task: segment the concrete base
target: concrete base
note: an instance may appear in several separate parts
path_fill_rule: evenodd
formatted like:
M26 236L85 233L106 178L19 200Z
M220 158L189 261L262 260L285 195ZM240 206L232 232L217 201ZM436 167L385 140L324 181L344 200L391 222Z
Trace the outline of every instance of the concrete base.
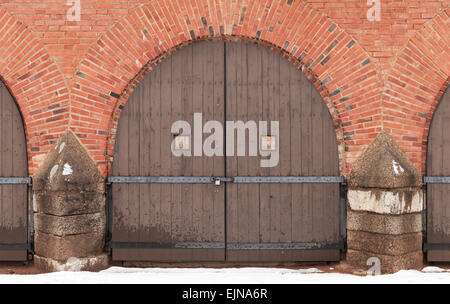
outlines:
M35 251L37 255L57 260L65 260L71 257L86 258L84 257L95 256L102 253L105 241L104 232L96 232L87 234L71 235L61 237L50 234L44 233L40 231L36 231L35 236Z
M109 257L106 253L98 256L85 258L69 258L66 262L58 261L53 259L40 256L36 255L34 257L34 264L36 268L43 272L73 271L98 271L109 268Z
M353 267L357 267L364 271L368 271L373 265L367 265L368 260L372 257L376 257L380 260L381 274L385 274L397 272L401 270L415 269L418 270L423 268L423 251L417 251L401 255L385 255L379 254L360 251L356 250L348 249L346 256L347 263Z
M397 256L406 254L420 250L422 246L422 233L414 233L399 235L380 234L357 231L348 231L347 236L347 243L348 249L358 250L370 253L394 256Z
M347 229L353 231L362 231L382 234L397 235L413 233L422 232L422 213L407 214L396 216L389 216L366 212L356 212L351 210L347 210Z

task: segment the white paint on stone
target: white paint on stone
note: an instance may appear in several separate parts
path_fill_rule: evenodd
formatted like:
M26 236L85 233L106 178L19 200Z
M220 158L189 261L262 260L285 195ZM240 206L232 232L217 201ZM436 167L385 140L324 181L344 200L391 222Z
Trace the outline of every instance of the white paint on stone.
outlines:
M33 212L36 213L38 212L37 205L36 203L31 204L33 205ZM37 200L36 196L33 192L33 202L36 202Z
M72 174L73 171L70 165L71 164L65 163L63 169L62 175L64 175L64 176Z
M398 175L401 173L403 173L405 170L404 169L397 161L393 160L392 159L392 164L395 174Z
M60 154L63 150L65 146L65 142L62 142L59 147L59 152Z
M348 192L348 200L351 210L372 212L380 214L392 214L397 215L401 214L422 212L423 208L422 191L417 191L412 194L411 200L408 199L398 191L385 191L377 190L377 195L374 191L350 190Z
M50 178L50 182L57 171L59 167L60 166L56 165L54 166L53 166L50 172L50 176L49 176Z
M40 257L38 258L47 264L47 267L56 272L67 271L76 272L83 271L92 267L103 266L100 268L105 268L108 264L108 258L105 254L100 256L84 258L70 257L66 262L62 262L48 258Z

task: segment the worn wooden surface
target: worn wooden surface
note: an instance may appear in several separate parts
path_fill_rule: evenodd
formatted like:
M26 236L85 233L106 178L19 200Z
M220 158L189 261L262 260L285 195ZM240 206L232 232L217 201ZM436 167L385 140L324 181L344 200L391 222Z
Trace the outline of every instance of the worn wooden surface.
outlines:
M447 91L442 98L435 113L431 124L428 142L427 165L427 176L450 176L450 92L447 88ZM450 243L450 184L428 184L427 189L427 243ZM427 253L427 261L445 262L450 262L450 250L432 250Z
M24 129L21 116L17 106L4 83L0 82L0 177L27 177L27 158ZM0 244L8 244L27 243L27 185L20 184L16 185L0 185ZM26 250L0 250L0 260L14 261L15 260L26 260L27 257Z
M123 110L119 123L113 169L113 176L339 176L337 145L334 126L327 108L317 91L303 74L285 59L273 52L253 44L226 42L203 42L183 48L158 65L138 86ZM113 184L113 242L147 242L178 243L182 242L273 243L339 242L339 184L308 185L296 184L228 184L219 186L208 185L166 184L139 185ZM203 123L213 120L220 121L225 127L225 121L280 121L280 162L274 168L260 168L260 157L184 157L174 157L170 149L173 136L170 132L171 123L180 119L190 122L194 135L193 112L203 112ZM113 260L186 261L302 261L339 260L339 250L235 250L215 249L117 249L113 250Z
M227 43L227 87L227 120L258 121L280 121L279 146L279 162L277 166L269 168L260 168L260 157L227 157L227 176L339 176L337 145L334 126L327 108L317 91L302 73L288 61L277 54L254 44ZM318 242L339 243L339 184L237 184L229 183L227 187L227 243L299 243ZM228 260L245 261L257 261L328 260L331 256L318 250L305 254L301 252L306 250L228 250L227 254ZM333 257L339 259L339 254L334 253Z

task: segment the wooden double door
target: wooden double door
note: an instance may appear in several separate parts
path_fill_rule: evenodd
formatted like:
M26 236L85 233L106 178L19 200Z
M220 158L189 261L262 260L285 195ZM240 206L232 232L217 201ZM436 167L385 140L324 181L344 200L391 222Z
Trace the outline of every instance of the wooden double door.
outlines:
M114 260L151 261L332 261L339 260L342 241L339 199L340 185L337 144L333 122L325 104L309 80L290 62L276 53L255 44L219 41L198 43L185 47L168 57L146 76L135 90L121 113L116 136L115 152L112 166L110 206L110 224L112 256ZM258 129L257 135L246 129L245 152L239 154L239 145L227 140L227 122L254 122ZM182 120L190 126L190 133L182 135L172 132L172 124ZM191 155L174 156L173 149L190 150ZM212 155L201 148L209 143L216 152ZM261 160L274 159L271 165L262 166ZM259 122L267 122L267 132L262 131ZM217 135L213 144L207 140L213 134ZM272 123L278 121L278 133ZM174 147L179 139L183 146ZM235 143L240 135L235 132Z

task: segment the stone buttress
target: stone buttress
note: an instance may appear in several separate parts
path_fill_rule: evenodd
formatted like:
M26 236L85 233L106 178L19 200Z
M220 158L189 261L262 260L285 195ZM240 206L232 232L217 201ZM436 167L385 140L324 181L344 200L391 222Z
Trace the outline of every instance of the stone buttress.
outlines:
M55 148L48 154L46 159L33 177L35 232L35 265L42 270L47 271L70 270L98 270L108 266L108 256L104 253L106 222L104 181L99 172L96 165L80 142L71 131L67 131L60 139Z

